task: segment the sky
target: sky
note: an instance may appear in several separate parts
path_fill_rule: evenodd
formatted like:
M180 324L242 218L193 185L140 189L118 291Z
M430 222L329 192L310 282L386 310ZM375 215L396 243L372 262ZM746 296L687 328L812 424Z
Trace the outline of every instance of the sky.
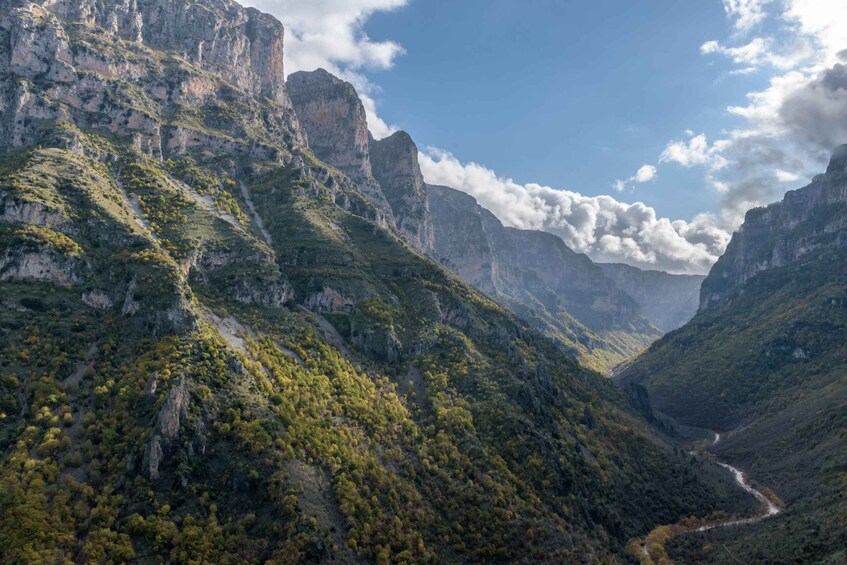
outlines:
M449 185L473 195L507 225L556 233L574 249L601 261L613 261L683 273L705 273L722 252L748 209L779 200L785 191L803 186L824 167L832 148L847 141L847 0L600 0L593 2L557 0L243 0L277 16L286 26L286 72L324 68L353 83L363 99L372 133L380 138L399 128L408 131L419 146L422 170L428 182Z

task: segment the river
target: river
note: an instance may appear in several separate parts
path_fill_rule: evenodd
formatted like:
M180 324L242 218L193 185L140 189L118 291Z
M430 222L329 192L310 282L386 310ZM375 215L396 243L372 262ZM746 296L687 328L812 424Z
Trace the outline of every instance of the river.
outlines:
M715 462L732 473L737 484L757 499L762 504L762 509L759 514L747 518L722 521L706 525L700 527L695 531L705 531L721 527L754 523L766 518L779 514L783 510L776 505L760 491L751 486L747 480L743 471L729 464L716 460ZM720 441L720 434L715 432L715 437L712 443L713 446Z

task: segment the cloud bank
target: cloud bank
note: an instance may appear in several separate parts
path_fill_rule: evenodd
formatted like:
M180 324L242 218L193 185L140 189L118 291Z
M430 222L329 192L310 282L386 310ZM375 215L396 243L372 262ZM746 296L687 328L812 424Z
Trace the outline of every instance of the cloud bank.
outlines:
M620 202L610 196L587 196L567 190L560 190L536 184L520 184L500 177L491 169L475 163L462 163L450 153L434 148L428 148L420 154L421 169L428 183L450 186L474 196L480 204L492 212L507 225L519 228L541 230L560 236L569 247L602 262L622 262L648 269L658 269L678 273L705 273L726 247L731 235L721 228L714 217L708 214L699 215L689 222L658 217L654 209L640 202L629 204Z

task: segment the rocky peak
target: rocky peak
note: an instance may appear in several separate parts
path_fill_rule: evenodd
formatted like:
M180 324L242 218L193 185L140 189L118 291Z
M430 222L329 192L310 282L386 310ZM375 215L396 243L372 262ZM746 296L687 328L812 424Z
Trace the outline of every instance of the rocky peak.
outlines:
M191 62L202 66L220 75L236 86L252 94L287 104L284 85L283 50L284 26L276 19L253 8L246 8L232 0L60 0L39 0L43 6L63 19L95 26L126 40L143 43L154 48L178 53ZM28 3L18 0L20 6Z
M322 69L310 72L293 72L287 79L286 86L300 123L306 133L309 146L318 158L343 172L356 182L361 183L371 177L368 142L369 136L365 109L353 86Z
M826 173L826 174L830 176L847 173L847 143L836 148L832 153Z
M81 130L128 137L139 150L158 158L192 150L235 151L270 154L306 144L283 85L283 27L276 19L228 0L4 0L0 14L0 92L0 151L35 145L75 147L73 132L54 130L46 140L47 123L65 123ZM238 149L231 139L246 139L259 128L270 144L242 143ZM221 135L208 135L214 129Z
M381 187L383 192L391 207L397 226L410 240L418 248L424 251L430 251L433 247L433 228L430 215L428 195L418 161L418 149L407 132L399 131L383 140L370 140L370 156L373 175Z
M817 253L847 247L847 145L843 145L834 150L825 174L817 175L808 186L787 192L781 202L748 211L742 226L733 236L724 254L713 267L701 288L700 310L725 303L743 291L744 284L761 271L781 267Z

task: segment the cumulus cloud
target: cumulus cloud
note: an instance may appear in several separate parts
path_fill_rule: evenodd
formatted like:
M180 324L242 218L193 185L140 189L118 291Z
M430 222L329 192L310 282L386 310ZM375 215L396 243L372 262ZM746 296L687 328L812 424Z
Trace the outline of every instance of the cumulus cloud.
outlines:
M571 249L587 254L597 261L623 262L645 268L659 269L680 273L705 273L724 250L731 236L711 214L700 214L689 222L658 217L654 209L640 202L629 204L618 201L610 196L587 196L567 190L560 190L536 184L522 184L500 177L491 169L475 163L462 163L450 153L434 148L427 148L420 156L421 169L428 183L450 186L474 196L481 205L491 211L507 225L524 229L542 230L559 235ZM655 174L649 164L641 178Z
M367 112L369 127L375 137L382 138L396 130L380 118L377 112L376 96L379 88L369 81L362 71L367 70L392 68L396 58L404 52L402 46L393 41L373 41L364 31L364 25L368 18L376 12L397 9L407 4L409 0L240 0L243 4L256 7L277 17L286 27L285 65L287 73L303 70L309 71L323 68L352 83L359 93Z
M783 0L779 2L758 2L754 0L725 0L724 6L728 15L734 19L734 32L725 44L718 41L708 41L699 48L704 55L726 57L737 67L731 74L740 74L769 69L771 74L767 88L747 93L746 103L729 106L727 112L742 119L741 125L730 131L720 132L721 138L710 144L705 134L670 142L660 157L660 164L673 163L688 167L703 166L707 182L720 194L721 220L732 229L740 224L747 210L779 199L789 184L809 179L823 168L832 149L847 141L847 3L842 0ZM738 37L741 31L747 31L771 17L773 35L749 39Z
M728 47L715 40L708 41L701 45L700 50L704 55L718 54L729 58L736 64L741 65L741 68L732 72L734 74L746 74L756 71L759 67L768 66L783 70L790 69L813 56L814 51L809 42L802 38L796 38L789 45L780 46L771 38L756 37L747 43L734 47Z
M638 169L634 175L625 180L616 180L613 185L618 192L622 192L629 184L637 183L638 184L649 182L655 178L657 173L657 169L654 165L645 164Z

